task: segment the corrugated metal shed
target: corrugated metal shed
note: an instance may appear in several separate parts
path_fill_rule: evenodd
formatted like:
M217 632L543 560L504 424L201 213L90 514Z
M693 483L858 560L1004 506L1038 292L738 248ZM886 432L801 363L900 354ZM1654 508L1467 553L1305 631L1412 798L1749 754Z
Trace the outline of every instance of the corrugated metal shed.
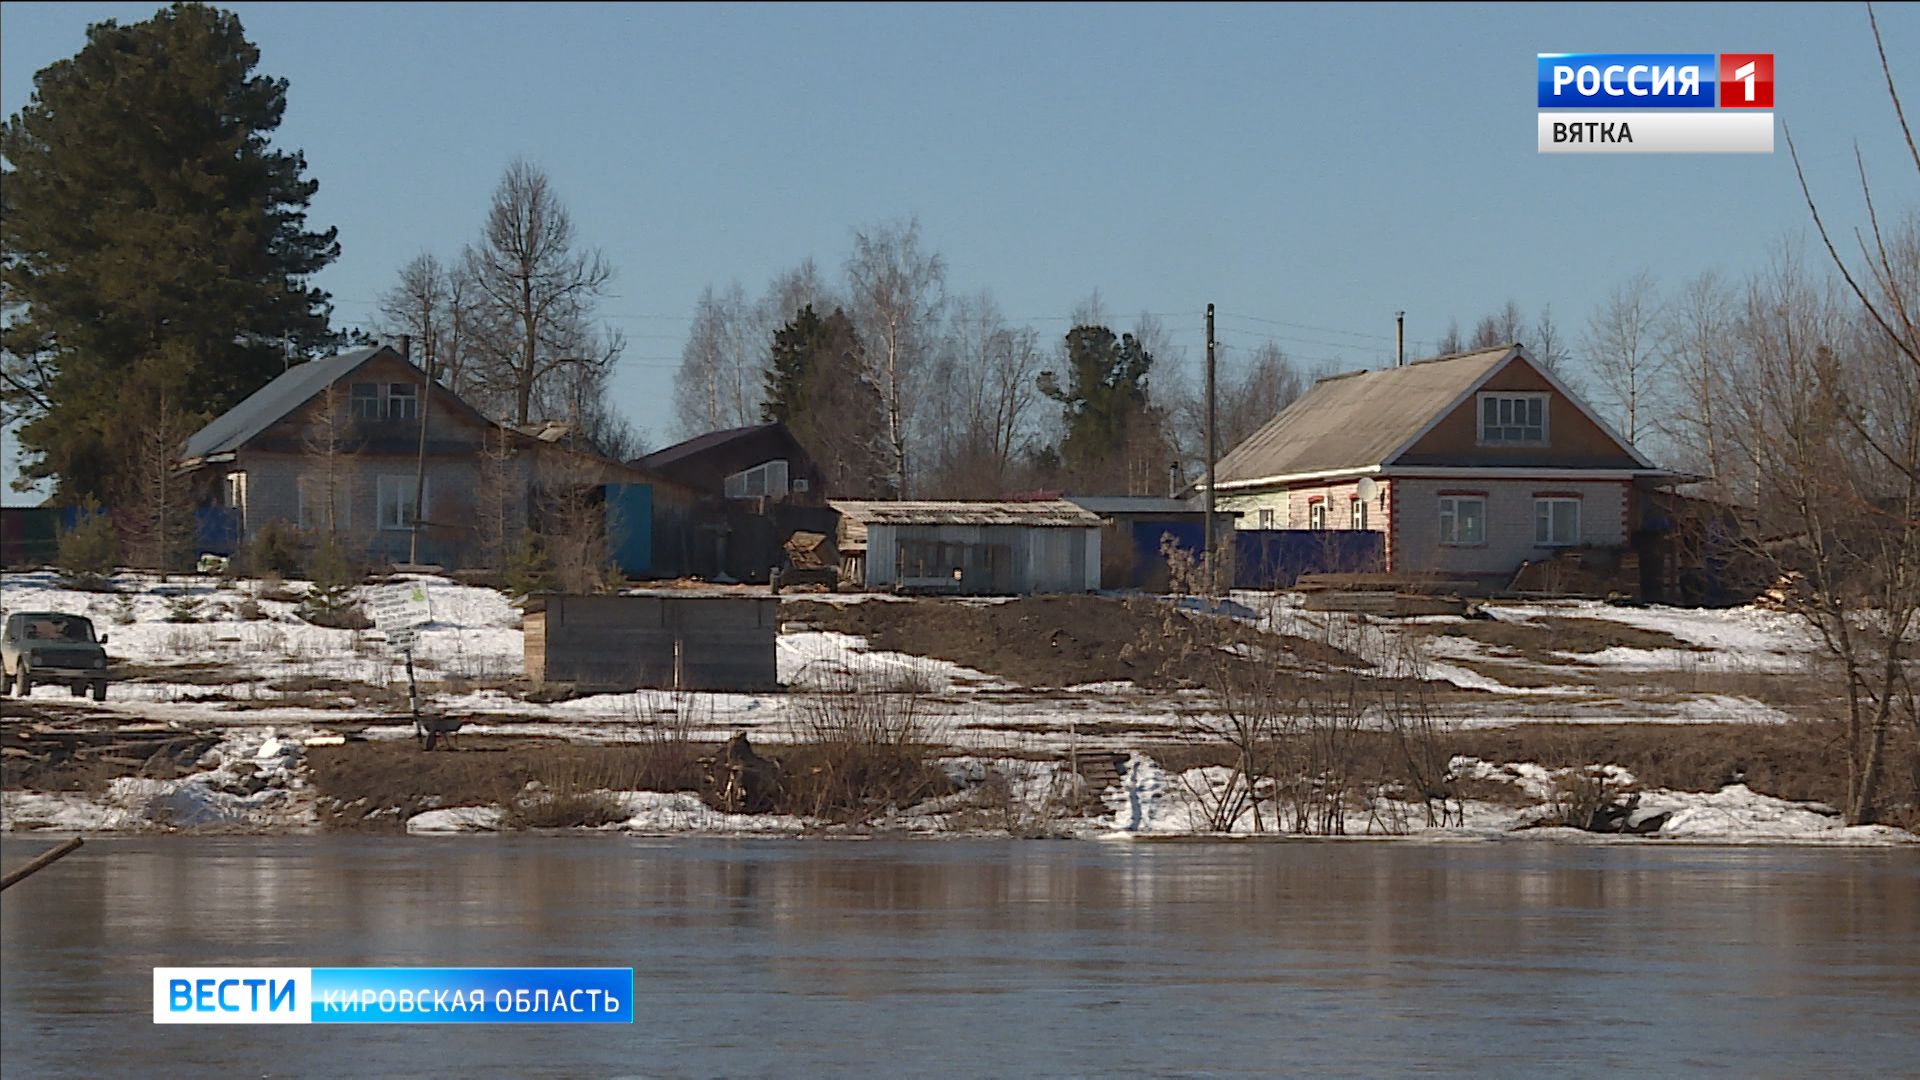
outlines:
M1101 522L1098 516L1065 500L1024 502L924 501L860 501L832 500L829 505L861 529L873 526L1006 526L1083 528L1100 526Z

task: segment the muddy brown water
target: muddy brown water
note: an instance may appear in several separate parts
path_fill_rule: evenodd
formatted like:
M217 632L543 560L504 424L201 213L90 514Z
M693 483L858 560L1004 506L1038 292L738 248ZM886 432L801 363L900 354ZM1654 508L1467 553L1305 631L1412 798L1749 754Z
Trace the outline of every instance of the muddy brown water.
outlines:
M102 838L6 892L0 918L0 1056L7 1076L345 1076L1354 1075L1920 1075L1920 855L1912 851L1480 843L1105 844L974 841L751 841L538 837ZM214 964L312 966L633 966L636 1022L630 1027L164 1027L151 1024L151 967ZM9 867L46 845L37 837L3 844Z

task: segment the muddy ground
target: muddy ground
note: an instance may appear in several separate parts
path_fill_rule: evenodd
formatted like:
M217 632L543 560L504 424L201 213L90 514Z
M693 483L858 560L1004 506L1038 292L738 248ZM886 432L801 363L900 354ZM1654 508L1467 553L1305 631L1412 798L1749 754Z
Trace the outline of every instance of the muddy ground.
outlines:
M1302 638L1262 632L1225 619L1189 614L1156 599L1123 600L1094 596L1042 596L990 603L927 599L910 603L872 602L846 605L793 600L782 607L783 619L809 622L825 630L863 636L872 648L941 659L1032 687L1061 687L1127 679L1148 690L1190 686L1195 676L1190 650L1193 641L1251 645L1267 651L1290 654L1309 663L1365 667L1363 662L1340 649Z

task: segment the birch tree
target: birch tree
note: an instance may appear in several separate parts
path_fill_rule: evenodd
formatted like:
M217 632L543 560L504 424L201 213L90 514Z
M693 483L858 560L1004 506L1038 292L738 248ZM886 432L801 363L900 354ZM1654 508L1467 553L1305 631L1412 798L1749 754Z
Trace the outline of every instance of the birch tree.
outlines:
M1643 270L1613 290L1589 320L1586 350L1589 366L1616 410L1626 440L1637 444L1653 416L1666 359L1660 342L1662 307L1652 277Z
M991 293L985 291L957 298L949 307L944 340L929 380L926 460L931 463L930 491L942 497L983 497L1003 494L1013 472L1018 453L1030 435L1033 410L1039 396L1035 381L1042 364L1042 353L1035 330L1008 325Z
M922 251L917 218L854 232L854 250L846 265L853 321L865 351L865 366L883 399L890 487L902 499L910 493L910 446L913 436L916 398L929 356L936 345L940 310L944 302L945 261L939 254Z

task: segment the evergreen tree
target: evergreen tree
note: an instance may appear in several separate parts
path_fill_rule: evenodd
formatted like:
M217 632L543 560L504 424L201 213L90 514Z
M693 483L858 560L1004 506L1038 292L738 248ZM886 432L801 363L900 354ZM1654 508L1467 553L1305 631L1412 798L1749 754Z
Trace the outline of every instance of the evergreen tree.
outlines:
M1148 377L1154 358L1131 333L1118 338L1105 326L1083 325L1074 327L1065 338L1066 384L1055 371L1042 371L1038 384L1043 394L1062 405L1066 427L1060 453L1067 470L1083 481L1110 482L1105 475L1135 442L1155 433L1159 423L1148 403ZM1164 472L1166 456L1157 457L1157 467Z
M830 492L843 497L871 497L897 494L889 482L884 398L866 374L859 339L850 320L840 308L822 319L809 303L774 334L766 380L766 399L761 414L764 421L784 423L825 473Z
M157 400L168 400L189 421L205 421L331 343L329 297L306 282L340 254L334 230L308 231L305 212L318 184L304 178L305 156L269 148L286 106L286 80L253 74L260 56L233 14L200 4L178 3L137 24L98 23L80 52L39 72L27 106L0 125L0 154L7 166L0 234L7 325L0 329L7 415L25 421L18 437L29 456L21 480L55 478L63 497L119 495L117 479L133 475L139 444L137 419Z

